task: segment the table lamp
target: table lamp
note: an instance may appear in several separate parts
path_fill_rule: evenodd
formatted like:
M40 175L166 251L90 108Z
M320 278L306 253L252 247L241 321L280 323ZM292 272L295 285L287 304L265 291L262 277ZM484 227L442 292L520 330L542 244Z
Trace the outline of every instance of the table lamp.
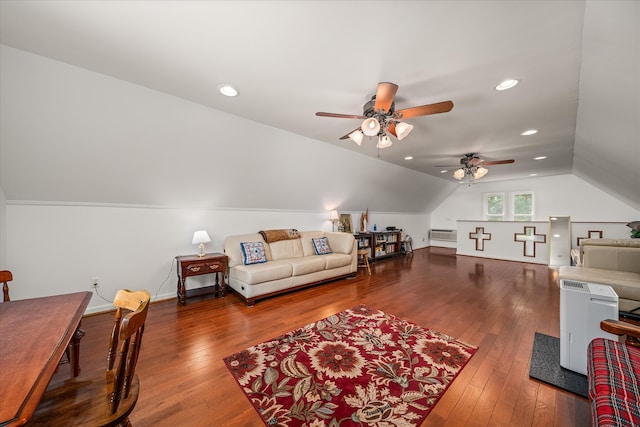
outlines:
M330 213L330 219L332 222L332 231L335 231L335 223L339 221L339 215L337 210L331 210Z
M192 244L199 244L199 252L198 257L202 257L205 255L204 250L204 243L208 243L212 241L211 240L206 230L198 230L200 231L195 231L193 237Z

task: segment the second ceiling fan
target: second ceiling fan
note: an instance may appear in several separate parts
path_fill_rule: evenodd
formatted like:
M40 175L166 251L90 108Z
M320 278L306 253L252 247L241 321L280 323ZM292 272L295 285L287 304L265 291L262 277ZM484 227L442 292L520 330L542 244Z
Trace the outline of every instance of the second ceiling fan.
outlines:
M477 153L467 153L460 160L458 165L435 165L435 167L442 168L456 168L453 177L458 180L461 180L466 177L477 179L481 178L489 172L484 166L508 164L514 163L514 159L510 159L491 161L486 161L478 157Z
M360 145L365 136L378 136L377 148L386 148L392 145L389 134L401 140L411 132L414 126L403 121L403 120L415 117L440 113L450 112L454 105L452 101L447 101L399 110L395 110L395 96L399 86L389 82L379 82L376 93L364 106L362 115L353 115L321 112L317 112L316 116L338 118L363 119L362 125L339 139L350 139Z

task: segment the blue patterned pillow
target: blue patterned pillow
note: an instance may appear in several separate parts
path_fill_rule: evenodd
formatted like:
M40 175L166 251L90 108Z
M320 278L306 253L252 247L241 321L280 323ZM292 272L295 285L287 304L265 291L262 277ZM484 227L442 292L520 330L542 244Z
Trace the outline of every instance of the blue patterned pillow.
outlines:
M246 265L261 263L263 263L267 261L263 244L262 242L242 242L241 246L243 257L243 264Z
M327 237L323 237L321 238L314 238L312 239L315 251L317 255L320 255L329 254L333 253L329 244L328 238Z

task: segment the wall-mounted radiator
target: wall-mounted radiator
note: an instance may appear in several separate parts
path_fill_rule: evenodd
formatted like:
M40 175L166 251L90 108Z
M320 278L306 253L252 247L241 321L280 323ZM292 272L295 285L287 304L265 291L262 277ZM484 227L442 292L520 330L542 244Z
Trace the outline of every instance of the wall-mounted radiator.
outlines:
M435 240L455 242L457 241L457 230L434 229L429 230L429 237L431 240Z

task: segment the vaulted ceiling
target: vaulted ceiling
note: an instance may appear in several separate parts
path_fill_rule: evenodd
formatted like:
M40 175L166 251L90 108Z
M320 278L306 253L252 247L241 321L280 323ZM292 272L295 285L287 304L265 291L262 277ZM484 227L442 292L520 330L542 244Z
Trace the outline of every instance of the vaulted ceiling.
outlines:
M41 55L185 99L280 129L370 156L452 182L452 176L435 165L455 165L465 153L477 153L485 160L514 159L516 163L491 167L484 181L573 173L640 210L640 173L637 165L640 107L639 2L631 1L311 1L97 1L1 1L0 6L0 43ZM365 138L361 146L339 138L360 125L358 120L314 116L317 111L359 115L381 80L397 83L396 109L450 100L455 104L452 112L408 119L415 129L408 137L383 150L376 149L374 140ZM493 88L504 78L516 78L521 82L511 90L500 92ZM231 84L239 90L239 96L227 99L217 91L220 84ZM527 129L538 129L535 135L521 136Z

